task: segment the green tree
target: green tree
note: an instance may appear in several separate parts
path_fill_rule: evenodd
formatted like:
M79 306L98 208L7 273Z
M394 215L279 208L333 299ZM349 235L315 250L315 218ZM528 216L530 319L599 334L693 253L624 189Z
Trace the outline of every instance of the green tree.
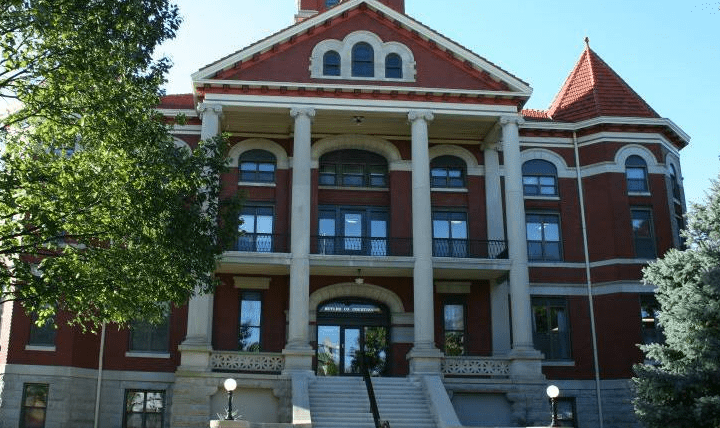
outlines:
M218 255L237 231L237 200L220 201L219 175L225 166L223 137L209 139L193 151L175 147L167 123L156 111L169 60L153 57L156 45L174 36L180 22L177 7L164 0L4 0L0 14L0 102L16 102L18 110L0 119L0 141L4 147L0 161L0 301L20 300L28 311L36 312L41 323L59 309L72 314L71 323L92 327L108 320L124 324L133 319L161 320L168 302L183 304L195 291L208 292L215 285L212 275Z
M683 251L671 250L661 259L647 267L644 272L646 281L657 286L657 299L660 305L659 320L666 338L665 343L642 346L647 356L655 363L636 366L635 384L637 396L634 403L637 415L647 427L702 428L717 428L720 424L720 182L716 181L712 185L704 204L693 206L688 218L688 226L686 231L687 249Z

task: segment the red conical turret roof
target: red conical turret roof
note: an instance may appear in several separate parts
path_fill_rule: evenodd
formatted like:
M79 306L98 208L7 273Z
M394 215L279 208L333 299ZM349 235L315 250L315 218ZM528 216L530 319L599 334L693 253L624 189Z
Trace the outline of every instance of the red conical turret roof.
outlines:
M603 116L656 118L660 117L626 82L589 47L588 39L586 37L586 48L547 112L548 116L554 120L561 121L576 122Z

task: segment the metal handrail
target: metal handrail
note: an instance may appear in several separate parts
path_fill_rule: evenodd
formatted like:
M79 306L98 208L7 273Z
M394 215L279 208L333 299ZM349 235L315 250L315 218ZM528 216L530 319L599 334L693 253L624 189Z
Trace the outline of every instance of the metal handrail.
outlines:
M366 387L370 403L371 411L372 412L375 426L375 428L390 428L389 421L382 421L380 417L379 411L370 375L365 360L365 354L364 349L361 349L361 369L363 377Z

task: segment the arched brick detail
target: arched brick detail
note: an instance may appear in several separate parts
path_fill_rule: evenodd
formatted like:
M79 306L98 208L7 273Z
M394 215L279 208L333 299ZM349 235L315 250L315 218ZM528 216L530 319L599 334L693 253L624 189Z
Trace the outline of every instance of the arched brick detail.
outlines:
M311 311L315 311L318 305L326 301L337 298L346 297L359 297L368 299L383 303L388 306L391 313L396 314L405 312L401 299L394 293L382 287L366 283L360 284L350 282L336 284L321 288L310 295L309 302L309 307Z
M388 162L390 170L393 170L393 164L402 161L399 150L393 144L388 141L378 137L355 135L340 135L323 139L318 141L312 145L312 167L317 169L320 156L333 151L349 149L355 149L364 150L378 154L386 158Z
M289 163L287 153L283 147L271 140L262 138L251 138L239 142L232 147L228 153L228 158L229 166L233 168L238 168L238 161L241 154L250 150L257 149L264 150L273 154L276 158L276 169L288 169Z

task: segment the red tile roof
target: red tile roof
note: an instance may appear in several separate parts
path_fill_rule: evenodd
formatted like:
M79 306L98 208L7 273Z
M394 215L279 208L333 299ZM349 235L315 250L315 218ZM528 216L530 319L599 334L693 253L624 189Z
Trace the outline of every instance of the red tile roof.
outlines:
M194 109L194 103L193 94L172 94L161 97L160 109Z
M530 109L522 109L521 114L525 119L532 120L544 120L548 121L551 120L547 113L548 112L544 110Z
M656 118L660 117L644 100L587 45L579 60L548 110L546 114L553 120L575 122L603 116Z

